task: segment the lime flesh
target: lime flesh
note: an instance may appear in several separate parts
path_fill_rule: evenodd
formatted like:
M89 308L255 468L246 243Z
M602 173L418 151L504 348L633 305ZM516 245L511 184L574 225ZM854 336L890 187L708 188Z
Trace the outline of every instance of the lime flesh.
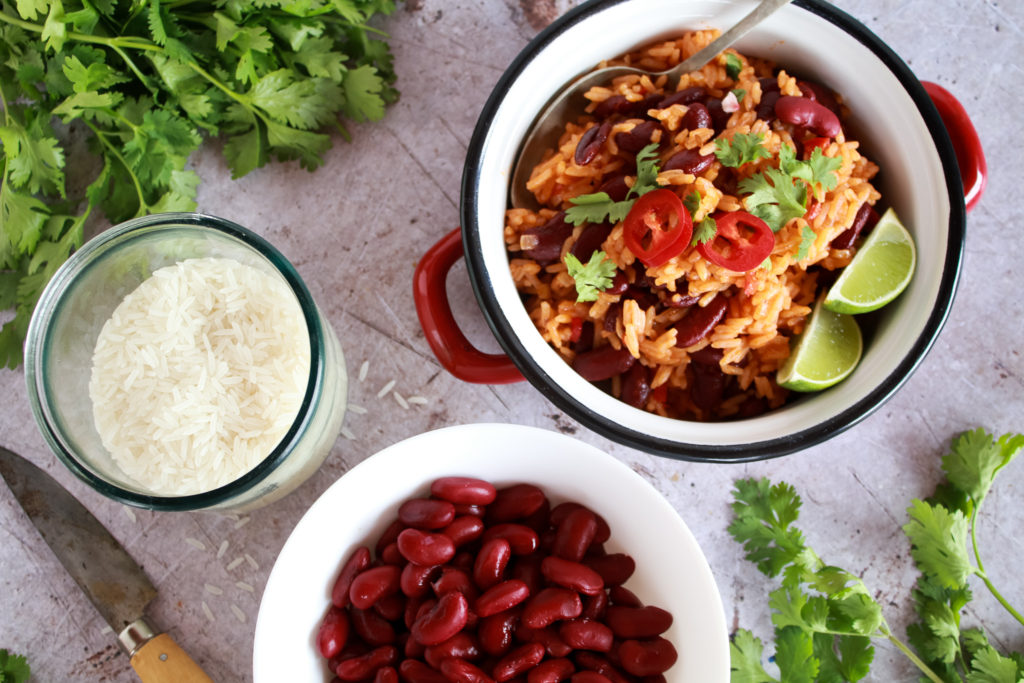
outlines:
M916 261L916 249L912 238L891 207L885 212L848 265L842 271L825 298L825 307L832 311L849 314L866 313L880 308L893 300L905 289L913 274Z
M781 387L798 392L813 392L829 387L843 380L853 371L861 357L863 345L862 336L858 325L852 316L832 311L824 307L820 299L811 314L804 330L797 339L790 356L777 373L777 382Z

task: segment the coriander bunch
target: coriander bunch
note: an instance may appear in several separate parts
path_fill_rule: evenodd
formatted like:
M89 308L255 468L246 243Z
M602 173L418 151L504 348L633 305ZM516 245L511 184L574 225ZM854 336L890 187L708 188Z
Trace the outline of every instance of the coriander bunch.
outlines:
M980 578L1000 603L1019 621L1021 615L1002 597L985 572L978 548L976 531L978 511L998 472L1024 448L1024 435L1005 435L996 440L981 429L958 436L941 465L948 478L928 501L913 500L908 511L911 520L903 528L912 545L912 557L921 574L912 596L919 620L908 627L906 643L895 635L883 617L880 606L870 595L862 580L848 571L825 564L806 543L802 532L795 526L802 501L790 484L748 479L736 481L733 521L728 532L745 547L746 555L768 577L782 576L781 585L769 595L775 639L775 659L782 679L769 676L762 664L763 644L748 631L739 629L731 646L732 683L861 681L869 672L874 654L873 638L888 641L912 661L927 680L936 683L1017 683L1024 678L1024 659L1017 652L1005 657L994 649L982 629L960 629L960 613L972 597L966 580L973 574ZM968 556L968 535L973 549L974 564Z
M331 143L331 127L347 135L338 117L360 122L381 119L386 104L395 100L393 60L381 33L367 24L374 15L393 11L393 0L215 0L0 0L0 310L15 312L0 332L0 366L16 367L21 361L21 346L35 302L51 275L82 242L84 224L96 208L112 223L153 212L194 210L198 176L186 167L189 156L207 136L222 136L227 163L235 179L272 160L298 160L306 169L317 169ZM99 170L73 194L65 174L69 136L83 135Z

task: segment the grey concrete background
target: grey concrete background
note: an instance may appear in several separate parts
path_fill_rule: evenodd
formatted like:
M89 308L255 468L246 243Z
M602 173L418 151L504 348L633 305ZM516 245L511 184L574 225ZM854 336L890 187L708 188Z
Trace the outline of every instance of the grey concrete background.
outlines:
M423 251L458 224L458 194L463 158L478 112L506 65L539 29L574 3L562 0L409 0L381 25L391 36L402 98L377 125L355 126L353 143L338 141L322 168L312 175L294 165L271 165L234 183L214 143L197 153L192 163L201 176L199 210L235 220L266 236L293 260L339 334L353 379L349 398L368 412L347 414L345 426L354 438L340 438L324 467L292 496L239 520L213 513L133 513L95 494L61 468L33 426L21 372L0 371L0 443L34 460L56 476L101 519L145 567L161 591L151 613L218 681L250 681L254 623L265 579L290 530L316 497L345 471L383 447L428 429L465 422L514 422L561 430L607 450L650 480L681 513L702 546L719 583L729 628L746 627L765 637L770 629L766 582L727 534L731 483L738 477L765 476L793 483L804 497L802 524L810 543L826 561L862 574L898 634L912 614L909 592L914 576L902 527L910 499L930 494L940 475L939 462L953 434L980 425L996 433L1024 430L1024 361L1021 357L1020 179L1024 176L1020 126L1024 4L1016 0L842 0L835 3L886 40L920 78L940 82L961 99L981 135L991 172L987 194L970 217L962 281L950 319L930 354L902 390L868 420L825 444L774 461L730 466L675 462L613 444L576 424L526 384L495 387L465 385L442 371L423 340L410 295L412 271ZM134 674L99 617L59 566L5 488L0 485L0 646L28 655L38 682L134 681ZM981 537L987 570L1011 602L1024 596L1024 580L1019 570L1024 464L1018 463L1002 474L985 509ZM984 625L1001 648L1024 649L1022 627L1002 613L980 585L963 622ZM457 315L475 344L497 350L473 299L465 270L459 264L448 280ZM915 680L914 671L894 648L880 643L870 680ZM402 395L423 395L431 404L403 409L390 396L377 400L377 391L392 378ZM354 379L363 360L371 364L365 382ZM228 570L228 563L247 554L253 559ZM204 591L205 582L222 587L222 596ZM211 622L200 607L204 600L215 616ZM186 543L185 538L201 540L205 551ZM230 544L221 558L216 553L223 540Z

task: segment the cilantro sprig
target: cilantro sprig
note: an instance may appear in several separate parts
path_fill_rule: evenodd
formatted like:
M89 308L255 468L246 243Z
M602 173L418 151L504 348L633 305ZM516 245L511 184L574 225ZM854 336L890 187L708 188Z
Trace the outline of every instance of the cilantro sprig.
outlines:
M383 33L368 25L375 15L393 12L394 0L233 0L227 3L113 2L106 0L0 0L0 311L15 312L0 331L0 368L20 365L22 342L35 302L53 273L82 242L85 222L101 211L111 223L155 212L194 210L199 176L185 164L206 137L221 136L226 163L235 179L273 160L296 160L310 171L321 165L333 128L348 137L338 116L357 122L380 120L386 105L397 98L392 58ZM64 173L69 152L66 126L80 132L95 160L96 173L73 193Z
M783 145L780 151L778 168L770 167L740 181L738 188L742 193L750 193L743 200L746 210L764 220L776 233L792 219L802 217L808 209L808 190L820 200L824 191L834 189L839 181L835 173L842 164L841 159L826 156L816 147L807 161L795 158L795 151L790 145Z
M862 680L868 675L874 656L873 640L886 639L913 662L932 683L1018 683L1024 675L1024 658L1020 653L1000 654L981 628L961 628L961 615L972 596L967 580L977 575L999 603L1022 625L1024 617L1001 595L984 569L977 540L978 512L996 477L1024 448L1024 434L1008 434L996 439L981 429L959 435L941 464L949 481L938 486L930 500L913 500L908 510L910 521L902 527L912 545L912 557L921 574L911 595L919 620L908 627L906 644L892 632L872 595L859 577L838 567L826 565L808 545L803 534L796 526L802 501L790 484L748 479L736 481L730 534L745 547L746 557L768 577L781 577L780 586L769 594L775 641L775 662L782 678L771 677L762 664L764 645L747 630L738 630L731 645L732 677L733 682L819 681L826 683Z
M609 288L612 284L617 268L614 262L609 259L604 251L595 251L585 265L581 263L577 257L571 253L566 253L565 260L568 274L574 279L577 292L577 302L596 301L600 292Z
M764 136L760 134L735 133L732 138L719 138L715 140L715 154L719 161L725 166L737 168L761 158L771 158L771 153L762 145Z
M30 676L30 669L26 657L22 655L13 654L4 649L0 649L0 683L24 683L28 681Z
M638 197L659 187L656 180L659 170L657 159L658 143L651 143L638 152L636 159L637 169L636 180L622 201L613 201L606 191L582 195L569 200L574 205L566 211L566 220L576 226L585 223L619 222L624 219Z

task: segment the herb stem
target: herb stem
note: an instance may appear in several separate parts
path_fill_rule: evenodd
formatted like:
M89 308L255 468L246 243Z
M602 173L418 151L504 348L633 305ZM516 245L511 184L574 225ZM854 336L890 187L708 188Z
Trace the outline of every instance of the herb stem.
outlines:
M898 638L884 624L880 630L888 640L919 668L919 669L928 679L934 683L946 683L933 671L909 648Z
M139 202L139 206L134 217L139 217L146 214L149 207L145 200L144 193L138 178L128 163L117 149L112 145L104 134L90 122L83 120L86 126L90 128L99 141L107 148L108 152L122 164L126 169L133 182Z
M971 531L971 542L977 568L977 573L990 592L1001 605L1020 623L1024 626L1024 618L1001 594L987 576L981 556L977 539L977 517L980 507L980 501L973 506L970 519Z

